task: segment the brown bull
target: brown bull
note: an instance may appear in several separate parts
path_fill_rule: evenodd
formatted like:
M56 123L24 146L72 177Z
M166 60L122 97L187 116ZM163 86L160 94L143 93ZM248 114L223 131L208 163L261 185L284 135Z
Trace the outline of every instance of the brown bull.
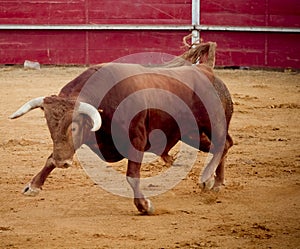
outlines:
M134 202L139 212L148 213L153 210L151 202L145 198L140 189L140 169L144 151L154 152L166 161L170 160L168 153L173 146L180 140L204 152L210 152L214 155L204 169L201 180L206 188L217 187L224 184L224 158L228 150L233 145L232 140L228 133L228 128L233 110L232 100L226 87L222 81L214 75L211 69L203 65L191 66L184 66L173 68L148 68L140 65L110 63L92 67L87 70L63 87L58 96L42 97L29 101L9 118L16 118L35 108L43 108L53 143L53 152L49 157L43 169L35 176L24 190L25 194L36 194L52 170L56 167L67 167L71 165L75 151L83 144L87 145L101 158L109 162L115 162L128 157L127 179L134 192ZM153 131L157 130L163 131L164 136Z

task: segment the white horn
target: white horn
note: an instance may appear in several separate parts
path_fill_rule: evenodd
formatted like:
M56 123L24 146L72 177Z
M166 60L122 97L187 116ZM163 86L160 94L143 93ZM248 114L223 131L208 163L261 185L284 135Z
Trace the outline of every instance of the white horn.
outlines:
M45 97L39 97L31 100L26 103L16 111L16 112L9 116L10 120L11 119L17 118L25 114L31 110L42 106L44 98Z
M84 114L88 115L92 120L93 122L93 129L92 127L91 131L96 131L100 129L102 122L101 116L98 110L93 106L87 103L81 102L80 103L78 108L78 112Z

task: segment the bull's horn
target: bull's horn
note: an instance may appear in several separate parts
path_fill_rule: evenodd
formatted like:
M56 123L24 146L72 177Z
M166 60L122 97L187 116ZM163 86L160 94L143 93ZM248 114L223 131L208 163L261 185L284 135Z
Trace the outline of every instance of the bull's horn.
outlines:
M91 131L96 131L100 129L102 122L101 116L98 110L93 106L87 103L81 102L80 103L78 108L78 112L84 114L88 115L92 120L93 122L93 129L92 127Z
M25 114L31 110L42 106L44 98L45 97L39 97L31 100L26 103L16 111L16 112L9 116L10 120L11 119L17 118Z

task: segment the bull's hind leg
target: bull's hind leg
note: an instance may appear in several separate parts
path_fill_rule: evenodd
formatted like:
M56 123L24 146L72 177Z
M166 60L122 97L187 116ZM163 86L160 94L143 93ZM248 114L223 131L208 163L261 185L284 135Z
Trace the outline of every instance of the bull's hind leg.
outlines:
M224 176L225 170L224 165L225 167L225 162L227 153L229 149L233 144L233 141L229 134L227 134L226 141L224 147L224 149L222 157L220 162L216 170L215 182L213 188L217 188L220 186L224 185L225 181L224 183L225 178Z
M24 195L33 196L37 195L38 193L41 189L46 179L55 167L55 166L52 162L52 155L50 155L46 162L45 166L42 169L37 175L35 175L32 179L26 186L23 190L23 193Z
M224 146L223 152L217 167L214 173L213 171L211 176L204 182L202 182L202 187L205 189L217 189L221 186L224 185L225 181L224 183L225 177L224 179L225 167L224 169L225 163L226 155L229 149L233 144L232 138L231 138L229 134L227 134ZM206 152L211 152L214 154L218 153L218 149L212 144L210 140L203 132L200 137L200 150Z

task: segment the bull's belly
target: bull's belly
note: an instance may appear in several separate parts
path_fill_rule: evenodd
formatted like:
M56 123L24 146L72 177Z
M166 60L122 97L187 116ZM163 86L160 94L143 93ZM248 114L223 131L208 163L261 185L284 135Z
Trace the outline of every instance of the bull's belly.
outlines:
M182 137L181 141L191 146L204 152L208 152L210 151L211 143L210 139L203 133L202 133L199 135L198 131L193 133L189 133Z
M124 157L124 156L120 154L118 150L113 146L108 146L110 145L103 146L101 143L100 145L94 144L87 144L93 152L97 154L101 159L106 161L109 162L117 162L125 158Z

